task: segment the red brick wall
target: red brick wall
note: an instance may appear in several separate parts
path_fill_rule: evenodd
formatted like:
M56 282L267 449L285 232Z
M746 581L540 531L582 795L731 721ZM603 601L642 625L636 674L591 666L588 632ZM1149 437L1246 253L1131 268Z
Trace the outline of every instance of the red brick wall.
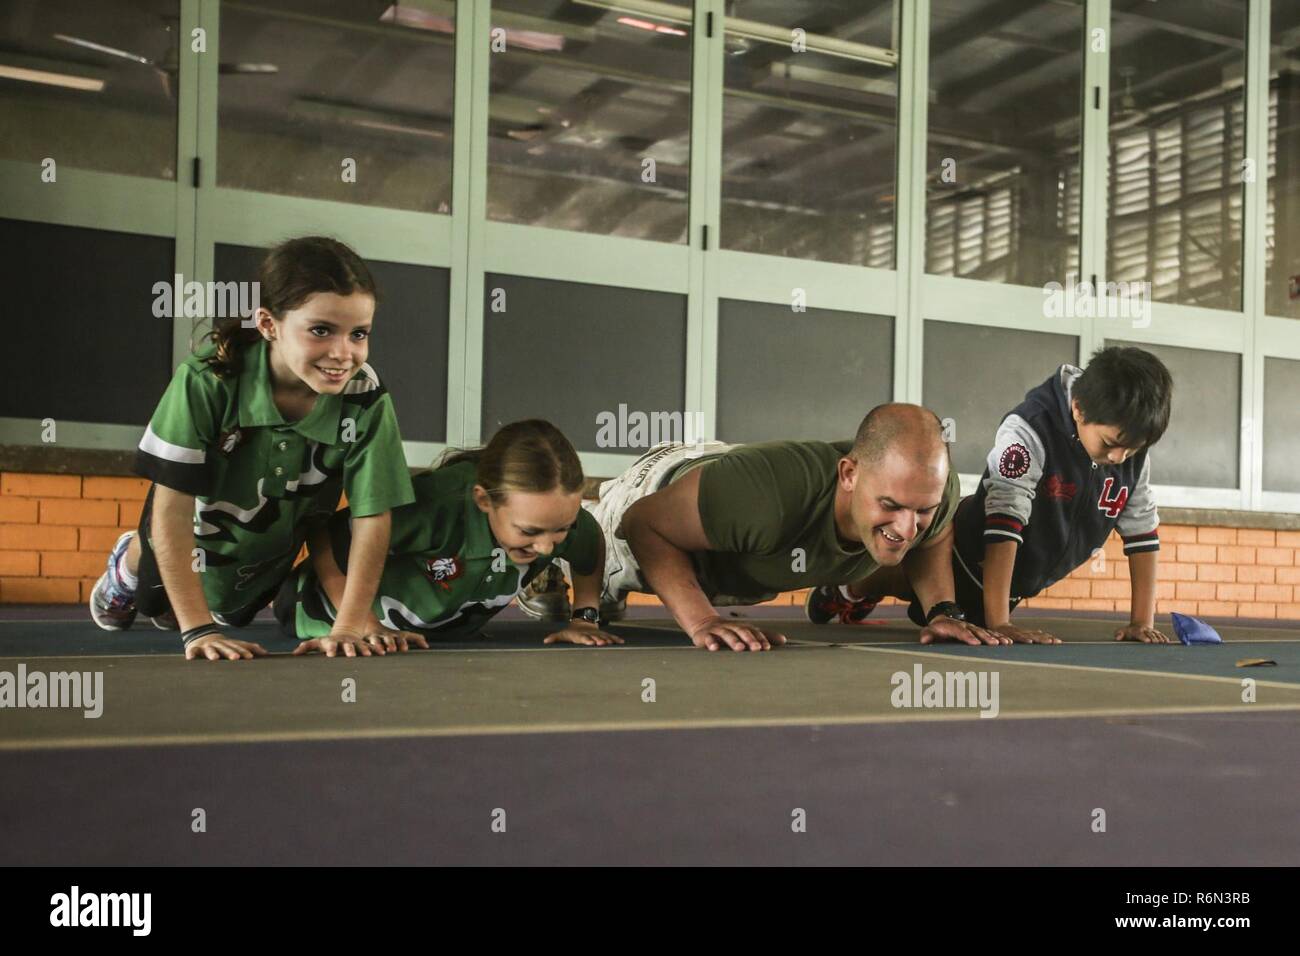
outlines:
M78 603L88 600L89 590L102 572L108 551L122 531L136 528L148 484L146 479L11 473L0 474L0 603ZM1300 619L1300 532L1163 525L1161 535L1157 613L1173 610L1196 615L1272 619ZM1127 612L1129 594L1128 566L1117 537L1110 540L1104 549L1105 561L1090 562L1038 597L1024 603L1026 607ZM782 594L773 604L803 604L805 591ZM632 604L659 604L652 595L633 595Z
M1172 610L1198 616L1222 616L1262 619L1300 619L1300 531L1275 531L1162 524L1157 593L1157 614L1162 615ZM1119 537L1113 536L1104 547L1104 559L1089 562L1039 596L1023 603L1024 607L1128 613L1130 592L1129 570ZM770 603L802 605L807 591L785 593ZM659 604L653 596L633 595L631 604Z
M0 603L76 603L88 600L90 590L104 569L108 551L121 533L137 526L149 482L139 478L7 473L0 474Z
M1300 531L1283 531L1162 525L1156 613L1164 614L1172 610L1200 616L1230 616L1261 619L1300 619ZM1130 591L1128 566L1117 537L1107 542L1104 565L1096 572L1087 564L1024 606L1127 612Z

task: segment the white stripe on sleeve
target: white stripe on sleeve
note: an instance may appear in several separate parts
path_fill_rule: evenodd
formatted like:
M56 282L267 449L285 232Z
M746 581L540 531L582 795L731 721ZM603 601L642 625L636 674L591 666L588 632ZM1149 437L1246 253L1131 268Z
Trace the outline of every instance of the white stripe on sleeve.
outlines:
M142 438L139 446L140 450L155 457L176 463L189 464L204 464L206 459L206 451L202 449L191 449L170 443L160 438L152 429L151 424Z

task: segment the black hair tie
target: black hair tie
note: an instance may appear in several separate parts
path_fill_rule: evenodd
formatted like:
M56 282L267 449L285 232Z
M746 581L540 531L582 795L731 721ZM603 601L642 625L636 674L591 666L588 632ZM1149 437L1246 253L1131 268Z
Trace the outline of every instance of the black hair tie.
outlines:
M221 632L221 628L214 622L210 621L206 623L185 631L181 635L183 643L187 648L194 641L212 634L216 634Z

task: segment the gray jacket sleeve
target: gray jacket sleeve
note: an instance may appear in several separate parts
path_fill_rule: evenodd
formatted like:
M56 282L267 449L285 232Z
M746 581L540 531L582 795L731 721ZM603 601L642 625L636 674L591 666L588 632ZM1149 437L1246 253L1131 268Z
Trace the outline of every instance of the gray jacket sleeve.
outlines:
M1149 453L1143 464L1136 486L1129 495L1125 506L1117 521L1117 529L1123 540L1125 553L1159 549L1158 527L1159 521L1155 498L1150 485L1151 457Z
M1024 528L1028 523L1038 484L1044 469L1045 451L1042 441L1030 425L1020 415L1008 415L999 427L993 447L988 456L989 477L985 479L985 538L1000 540L1010 539L1022 544Z

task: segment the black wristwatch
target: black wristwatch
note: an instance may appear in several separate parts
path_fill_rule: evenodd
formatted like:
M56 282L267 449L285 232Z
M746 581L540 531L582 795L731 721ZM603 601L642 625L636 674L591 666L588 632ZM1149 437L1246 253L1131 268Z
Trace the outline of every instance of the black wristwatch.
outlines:
M594 607L574 608L572 615L571 620L576 621L580 620L589 623L598 625L600 623L599 610Z
M965 622L966 616L960 605L951 601L941 601L932 607L926 615L926 625L930 624L937 616L946 616L957 621Z

